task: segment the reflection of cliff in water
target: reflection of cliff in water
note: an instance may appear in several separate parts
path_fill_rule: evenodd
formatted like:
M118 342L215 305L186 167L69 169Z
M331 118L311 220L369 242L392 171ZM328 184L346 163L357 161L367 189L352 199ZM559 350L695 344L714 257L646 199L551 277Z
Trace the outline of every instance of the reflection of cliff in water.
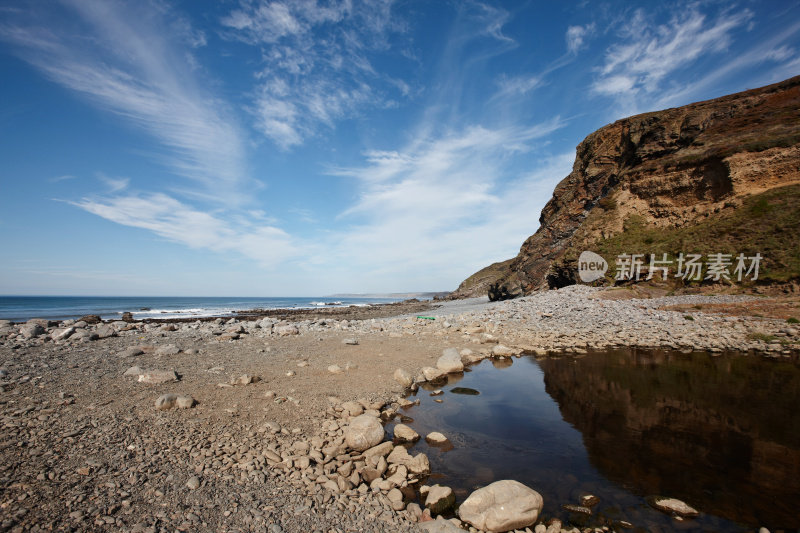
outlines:
M591 462L603 475L643 495L660 494L681 498L703 511L751 525L800 528L800 395L800 369L792 363L767 361L754 357L714 357L704 354L683 354L674 352L623 350L588 356L578 360L567 358L539 360L545 375L546 392L558 403L563 418L581 432Z

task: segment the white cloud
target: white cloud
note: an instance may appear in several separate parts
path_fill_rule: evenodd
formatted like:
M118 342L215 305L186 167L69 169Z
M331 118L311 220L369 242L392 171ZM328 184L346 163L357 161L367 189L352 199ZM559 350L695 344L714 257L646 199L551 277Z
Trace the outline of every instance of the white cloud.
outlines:
M259 218L258 213L249 212L247 216L233 216L229 213L213 214L194 208L162 193L143 195L116 196L103 198L85 198L79 201L69 203L112 222L126 226L148 230L169 241L178 243L194 249L204 249L219 253L233 252L254 260L264 267L273 267L297 255L299 251L288 234L282 230L270 224L271 220Z
M334 233L329 256L334 265L343 262L360 274L359 279L365 285L375 287L388 284L397 289L412 286L422 278L429 285L424 289L453 289L460 280L489 263L514 256L524 239L536 231L541 208L551 196L554 185L569 173L574 157L572 153L544 159L538 171L508 181L509 163L514 156L531 149L542 138L562 126L562 121L555 120L529 128L512 127L496 129L473 127L460 132L415 142L401 151L370 152L366 154L366 167L332 170L335 175L358 179L360 192L358 201L340 216L342 222L352 221L347 231Z
M598 69L599 75L591 88L599 94L632 96L637 93L654 93L662 88L662 82L676 71L689 65L700 57L712 53L724 51L731 44L733 30L746 24L752 17L752 13L747 9L735 12L728 10L712 21L707 21L705 16L695 7L685 12L673 15L668 24L654 25L642 9L637 10L626 26L620 32L624 42L614 44L607 49L603 66Z
M392 105L392 95L402 98L410 93L406 82L376 71L370 60L372 52L388 50L387 36L403 31L402 25L392 17L392 1L354 3L349 0L327 2L321 5L315 0L284 2L243 0L238 8L222 19L222 25L229 29L226 36L261 47L264 66L256 75L259 84L252 108L256 128L279 147L286 150L318 134L321 128L334 128L337 121L358 114L361 109Z
M243 138L235 123L225 114L223 105L205 92L186 59L187 55L184 45L201 46L205 38L201 33L193 32L186 22L178 18L177 28L164 17L163 4L125 4L95 0L68 0L65 6L79 15L80 23L76 28L58 21L58 14L42 12L25 12L0 27L0 38L14 45L20 56L57 83L86 97L92 103L116 114L153 136L166 149L158 157L164 160L173 171L200 186L196 193L235 204L245 202L246 196L241 189L249 183L245 175ZM176 41L169 39L175 29Z
M130 182L130 178L126 178L114 177L108 176L102 173L98 173L97 178L107 186L108 192L112 194L119 192L128 188Z
M586 38L594 31L595 25L594 23L584 26L569 26L565 35L568 52L575 55L583 46Z
M537 76L516 76L514 77L503 77L498 82L499 90L492 98L501 98L511 96L523 96L542 84L541 78Z

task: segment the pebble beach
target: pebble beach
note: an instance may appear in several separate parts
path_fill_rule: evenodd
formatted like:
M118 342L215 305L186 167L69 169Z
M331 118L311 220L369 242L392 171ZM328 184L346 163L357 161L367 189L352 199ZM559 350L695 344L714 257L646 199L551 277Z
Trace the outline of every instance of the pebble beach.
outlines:
M428 458L401 447L402 435L385 435L381 425L414 409L406 393L424 381L435 381L481 359L523 356L549 357L619 346L746 353L766 360L796 358L800 346L800 330L783 319L723 315L701 311L704 305L748 302L759 297L744 295L688 295L643 299L608 299L601 289L573 286L494 304L482 298L433 303L423 311L387 317L383 311L351 320L335 316L230 318L190 322L102 322L33 320L19 324L0 320L0 482L3 531L144 531L300 532L480 530L472 520L432 521L449 505L447 489L428 482ZM519 531L572 531L571 526L553 522L528 524ZM668 310L675 306L697 306L694 312Z

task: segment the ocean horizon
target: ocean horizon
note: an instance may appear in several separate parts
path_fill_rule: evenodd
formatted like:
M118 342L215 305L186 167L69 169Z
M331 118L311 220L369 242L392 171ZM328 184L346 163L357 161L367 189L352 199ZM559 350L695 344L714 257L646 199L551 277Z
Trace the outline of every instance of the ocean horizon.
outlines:
M124 312L130 312L136 320L152 318L191 318L232 316L238 312L256 309L311 309L321 307L332 307L363 306L397 302L405 298L397 297L312 296L308 297L206 297L136 296L0 296L0 319L21 322L36 318L55 320L75 319L87 315L98 315L104 319L121 319Z

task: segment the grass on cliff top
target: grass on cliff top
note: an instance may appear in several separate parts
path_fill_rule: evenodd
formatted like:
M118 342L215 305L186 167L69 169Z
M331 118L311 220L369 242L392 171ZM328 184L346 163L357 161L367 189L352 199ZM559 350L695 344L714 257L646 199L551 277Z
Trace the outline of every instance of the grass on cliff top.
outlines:
M649 259L649 254L655 254L658 260L664 252L673 261L680 252L704 254L704 261L708 254L717 253L733 254L734 258L740 253L751 256L758 252L762 257L759 273L759 281L782 282L800 278L800 185L792 185L773 189L745 199L740 207L733 209L728 208L705 219L695 225L679 228L657 228L646 224L641 217L631 216L625 222L623 232L610 238L598 241L589 249L598 253L609 261L608 281L612 281L616 272L614 261L619 254L647 254L645 264ZM674 267L669 274L674 277Z

